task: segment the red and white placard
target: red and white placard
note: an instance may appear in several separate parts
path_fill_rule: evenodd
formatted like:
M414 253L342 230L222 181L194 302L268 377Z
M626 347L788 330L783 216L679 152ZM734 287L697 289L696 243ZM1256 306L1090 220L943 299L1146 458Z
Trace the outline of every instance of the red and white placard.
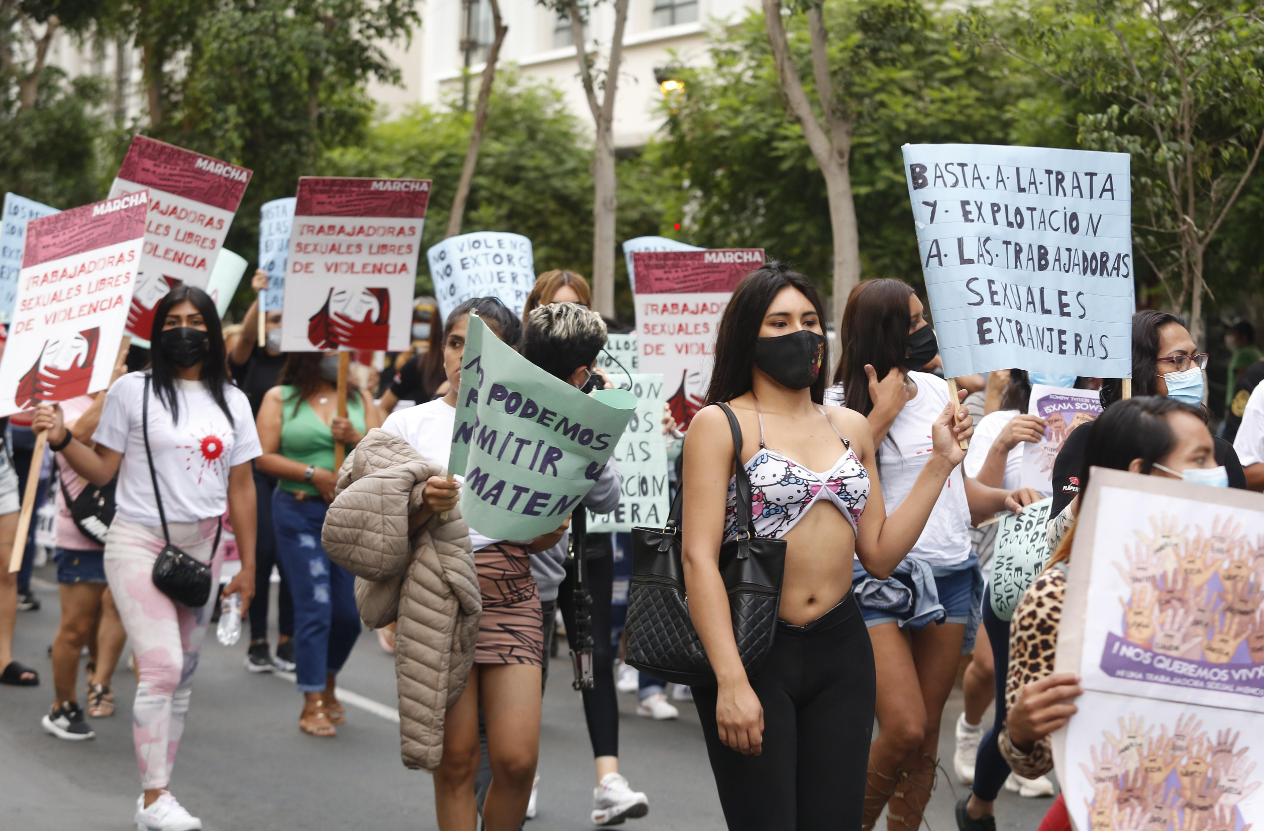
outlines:
M667 401L678 424L684 429L704 403L706 390L710 380L716 333L721 318L734 288L744 276L764 264L764 249L719 249L713 250L641 252L632 254L635 278L635 303L640 373L662 373Z
M302 177L299 182L286 264L282 349L287 352L332 350L336 349L406 351L410 343L414 289L425 214L431 187L430 180Z
M143 191L30 221L9 334L0 363L0 417L26 410L41 402L65 400L107 388L124 330L141 260L149 195Z
M249 170L143 136L135 136L109 192L109 198L148 189L150 199L143 252L128 324L128 333L147 340L152 334L153 308L175 286L182 283L206 289L231 222L253 173Z

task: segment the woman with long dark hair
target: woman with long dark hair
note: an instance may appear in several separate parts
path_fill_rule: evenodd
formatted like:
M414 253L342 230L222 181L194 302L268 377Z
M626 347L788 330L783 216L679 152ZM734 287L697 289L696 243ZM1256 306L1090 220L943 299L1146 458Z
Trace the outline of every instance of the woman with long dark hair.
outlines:
M988 487L954 470L943 484L926 526L894 574L878 575L868 571L862 559L854 564L853 585L877 660L879 733L871 748L862 828L872 828L889 801L888 829L917 829L933 784L941 714L956 677L959 656L972 647L979 620L983 581L969 533L974 522L1039 499L1036 491ZM885 279L863 282L851 292L841 328L842 357L827 399L868 418L877 448L877 467L889 505L901 507L934 451L933 427L951 396L945 380L919 371L939 349L914 289L899 280Z
M345 722L345 710L335 696L336 678L360 633L360 618L355 604L353 575L329 559L320 542L325 515L332 500L338 471L334 470L335 441L353 448L368 430L381 425L381 419L370 398L357 388L348 387L347 417L337 417L338 352L290 353L282 370L278 385L267 392L260 408L257 423L263 455L255 462L260 473L278 480L271 502L278 558L289 579L295 617L295 657L297 684L305 699L298 725L303 732L320 737L336 736L336 725Z
M829 360L822 305L815 287L802 275L774 262L747 275L737 287L720 323L708 402L730 407L741 429L740 459L753 485L755 535L788 542L775 644L757 679L748 677L737 649L728 597L717 565L721 543L735 537L734 442L726 415L719 406L703 408L692 422L684 448L684 569L691 615L717 678L717 686L693 690L727 823L733 829L855 828L860 823L875 702L874 656L852 588L852 554L876 575L889 576L914 544L948 476L966 455L958 443L973 432L968 412L949 401L929 431L934 444L915 484L888 522L869 423L857 412L821 406Z
M200 608L184 607L160 591L151 580L154 563L167 542L212 567L212 585L217 583L221 562L221 518L227 508L236 536L242 568L224 590L225 595L241 593L243 618L255 593L254 563L256 528L255 490L250 461L261 453L248 398L229 382L220 321L213 300L201 289L179 285L157 303L151 335L152 367L124 376L109 389L92 448L66 430L59 406L41 405L32 429L48 431L49 444L76 472L95 485L106 485L117 473L116 512L103 554L108 583L133 648L139 679L133 710L134 736L144 792L137 802L134 823L151 831L202 828L166 789L189 707L193 676L216 594Z

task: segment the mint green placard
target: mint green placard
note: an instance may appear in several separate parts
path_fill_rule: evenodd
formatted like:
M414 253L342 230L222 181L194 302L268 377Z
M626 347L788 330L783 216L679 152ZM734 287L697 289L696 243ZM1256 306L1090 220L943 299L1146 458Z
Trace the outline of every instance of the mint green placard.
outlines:
M669 506L667 452L661 423L664 400L662 374L634 374L630 376L631 391L637 396L637 408L615 450L614 457L623 480L620 502L616 510L603 514L588 513L588 532L629 532L636 526L662 527L665 523ZM614 377L615 385L624 386L629 385L629 376Z
M471 528L488 537L510 540L527 540L557 529L595 483L636 409L637 397L628 390L601 390L590 396L536 367L496 337L475 314L469 315L449 470L465 476L460 505L463 517Z
M1053 498L1046 498L1026 506L1021 514L1007 515L1000 522L996 538L990 583L991 608L1000 620L1009 621L1021 597L1036 576L1046 565L1051 555L1045 533Z

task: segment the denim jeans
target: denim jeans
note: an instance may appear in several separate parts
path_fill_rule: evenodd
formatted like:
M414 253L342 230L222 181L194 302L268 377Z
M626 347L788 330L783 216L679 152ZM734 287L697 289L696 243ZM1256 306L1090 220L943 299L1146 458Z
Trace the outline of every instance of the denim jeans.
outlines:
M328 506L318 498L301 501L288 492L278 488L271 497L278 558L286 575L294 608L296 675L299 689L305 693L324 691L327 676L341 670L360 632L361 626L354 595L354 578L352 574L331 561L321 545L321 531Z
M249 609L250 637L252 641L267 639L271 573L275 564L280 577L278 596L278 626L279 634L286 637L294 637L294 611L284 567L277 560L277 546L272 515L272 499L277 481L255 470L253 474L257 498L256 575L256 596Z

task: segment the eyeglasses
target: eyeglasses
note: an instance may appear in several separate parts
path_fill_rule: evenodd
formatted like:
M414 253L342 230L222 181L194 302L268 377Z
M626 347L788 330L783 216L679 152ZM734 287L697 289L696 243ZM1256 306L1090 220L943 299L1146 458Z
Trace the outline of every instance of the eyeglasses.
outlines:
M1209 356L1206 352L1192 355L1180 355L1156 358L1156 362L1170 364L1175 371L1186 371L1196 366L1199 370L1205 370L1209 360Z

